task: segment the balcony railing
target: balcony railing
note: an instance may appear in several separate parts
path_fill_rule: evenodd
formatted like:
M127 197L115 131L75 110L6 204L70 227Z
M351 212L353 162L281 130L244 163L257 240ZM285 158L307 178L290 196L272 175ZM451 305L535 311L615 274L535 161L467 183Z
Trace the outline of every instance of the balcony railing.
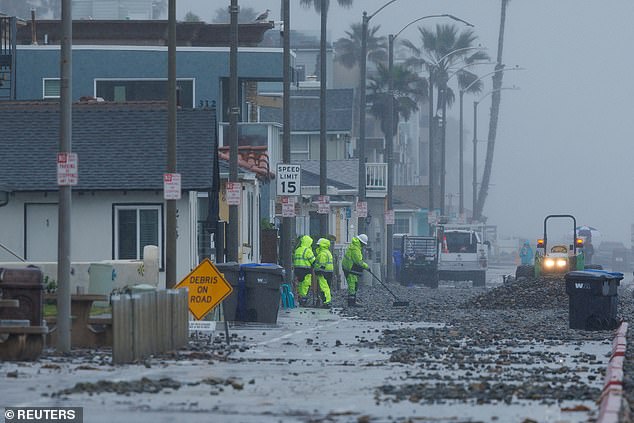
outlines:
M387 163L366 163L366 191L369 195L370 192L380 194L386 193L387 189Z

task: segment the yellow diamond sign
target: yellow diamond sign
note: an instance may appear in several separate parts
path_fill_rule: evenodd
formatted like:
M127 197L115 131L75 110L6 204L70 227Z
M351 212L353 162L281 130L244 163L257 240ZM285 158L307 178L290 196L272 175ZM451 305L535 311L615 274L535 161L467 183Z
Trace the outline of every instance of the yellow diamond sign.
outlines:
M210 311L232 292L232 287L225 279L223 275L209 259L205 259L188 275L174 288L188 288L188 293L189 311L194 315L197 320L200 320Z

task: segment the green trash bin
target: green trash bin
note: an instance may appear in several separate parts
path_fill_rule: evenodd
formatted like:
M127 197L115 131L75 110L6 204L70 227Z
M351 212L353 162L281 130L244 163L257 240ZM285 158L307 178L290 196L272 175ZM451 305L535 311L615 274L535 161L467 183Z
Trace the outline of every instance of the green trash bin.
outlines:
M244 307L243 320L249 322L254 322L274 324L276 323L281 300L280 288L284 280L285 272L284 268L276 264L259 264L254 263L241 265L241 270L244 274L244 284L246 292Z
M590 269L569 272L565 275L566 291L569 297L569 325L571 329L594 330L611 330L616 328L619 322L617 318L618 300L618 287L623 277L622 273Z
M237 311L238 303L238 299L240 295L239 277L240 271L240 265L235 262L230 262L226 263L213 263L216 267L224 276L225 280L229 283L232 288L232 292L222 301L223 307L225 321L234 321L239 320Z

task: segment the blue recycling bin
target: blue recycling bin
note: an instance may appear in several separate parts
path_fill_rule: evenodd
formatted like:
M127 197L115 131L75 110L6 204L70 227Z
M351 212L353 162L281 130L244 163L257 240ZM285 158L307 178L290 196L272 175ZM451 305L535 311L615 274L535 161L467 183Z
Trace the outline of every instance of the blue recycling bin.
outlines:
M240 317L243 321L276 324L281 299L280 288L284 281L285 271L283 267L276 264L259 263L250 263L240 265L240 270L244 277L245 297L244 299L243 310L240 303L237 308L242 312Z
M569 325L571 329L594 330L608 330L615 329L619 322L617 318L618 300L618 287L624 276L618 272L608 272L603 270L587 269L586 270L569 272L565 275L566 291L569 297Z

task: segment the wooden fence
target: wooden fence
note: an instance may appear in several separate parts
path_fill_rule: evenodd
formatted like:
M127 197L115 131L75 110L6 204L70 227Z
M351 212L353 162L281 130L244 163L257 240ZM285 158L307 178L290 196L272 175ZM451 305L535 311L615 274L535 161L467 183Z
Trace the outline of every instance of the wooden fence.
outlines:
M111 297L112 305L113 329L113 349L112 358L113 364L128 363L144 359L151 355L181 348L187 344L189 332L188 294L186 288L176 290L163 290L127 295L116 295Z

